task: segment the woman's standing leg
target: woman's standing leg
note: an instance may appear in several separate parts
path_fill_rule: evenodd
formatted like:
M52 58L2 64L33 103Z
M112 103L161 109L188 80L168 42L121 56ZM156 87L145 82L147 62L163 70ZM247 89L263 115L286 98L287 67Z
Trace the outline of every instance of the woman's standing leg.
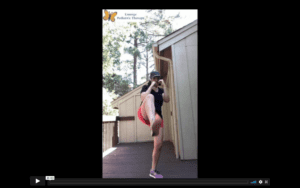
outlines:
M155 170L160 156L161 148L162 150L163 138L163 128L161 127L159 127L159 132L158 136L155 136L154 139L154 147L152 157L152 170ZM159 118L160 120L160 117L157 113L156 115L158 119Z

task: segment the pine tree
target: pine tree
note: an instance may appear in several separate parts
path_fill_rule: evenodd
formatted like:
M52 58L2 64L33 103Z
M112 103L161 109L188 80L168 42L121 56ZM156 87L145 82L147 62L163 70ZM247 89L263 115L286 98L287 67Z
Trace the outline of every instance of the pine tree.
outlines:
M140 28L146 33L146 43L145 50L146 52L143 59L147 62L142 64L146 67L146 75L142 78L146 78L146 81L150 80L149 79L149 73L148 69L149 61L153 56L152 46L158 39L156 38L161 37L159 38L166 36L171 33L173 32L171 21L172 22L181 16L178 14L175 16L167 17L164 15L165 11L163 10L155 10L151 9L147 11L152 13L153 17L146 17L145 21L140 24ZM154 64L153 64L149 67L152 68L152 72L154 69Z
M118 110L112 108L111 103L113 100L117 98L117 95L114 94L114 92L108 92L106 88L102 88L103 92L102 90L103 95L102 102L103 102L102 107L102 115L107 115L114 116L118 115Z
M152 10L147 11L154 15L151 17L146 17L145 21L139 24L133 22L129 23L132 32L131 33L126 41L131 46L124 48L125 52L133 56L133 84L135 89L137 86L137 70L142 65L146 67L146 72L145 76L147 81L149 78L149 73L148 69L149 65L149 60L152 56L152 44L159 39L156 38L160 37L161 38L169 34L173 31L171 23L175 18L179 18L179 14L173 17L166 17L164 14L164 10L158 10L154 11ZM139 62L136 60L144 60ZM144 54L143 56L140 54Z
M119 71L120 69L121 62L120 59L121 54L120 51L121 43L125 41L126 36L125 32L125 28L118 29L116 25L110 25L106 22L103 26L104 33L102 37L103 41L102 46L102 56L103 72L104 74L109 73L113 73L116 67Z
M126 35L126 27L121 28L116 26L117 25L105 23L103 27L104 31L103 36L103 49L102 58L103 70L102 81L103 87L107 89L108 92L112 92L114 94L121 96L130 91L130 88L127 86L132 82L126 78L122 78L122 76L115 73L116 70L120 70L121 64L123 64L120 60L121 53L120 52L121 44L125 41Z

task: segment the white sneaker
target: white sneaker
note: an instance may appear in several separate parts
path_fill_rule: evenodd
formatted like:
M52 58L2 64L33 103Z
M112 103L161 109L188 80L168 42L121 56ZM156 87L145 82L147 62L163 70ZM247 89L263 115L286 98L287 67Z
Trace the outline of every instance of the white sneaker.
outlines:
M164 177L160 174L160 172L156 170L151 170L149 176L155 179L159 178L159 179Z

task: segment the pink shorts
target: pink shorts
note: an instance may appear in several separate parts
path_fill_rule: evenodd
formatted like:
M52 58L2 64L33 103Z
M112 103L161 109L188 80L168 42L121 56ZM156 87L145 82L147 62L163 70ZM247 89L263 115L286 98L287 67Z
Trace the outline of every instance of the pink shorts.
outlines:
M149 126L150 128L150 124L149 120L145 120L142 115L141 112L141 106L138 111L138 117L142 123L143 123ZM163 119L161 123L161 128L163 128Z

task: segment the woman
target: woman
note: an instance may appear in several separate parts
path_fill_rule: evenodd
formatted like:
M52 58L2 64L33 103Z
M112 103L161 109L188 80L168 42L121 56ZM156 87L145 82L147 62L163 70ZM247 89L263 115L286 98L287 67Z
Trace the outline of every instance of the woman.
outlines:
M138 111L138 117L142 122L150 127L151 136L154 136L154 147L152 157L152 168L149 175L154 178L164 178L156 169L157 164L160 154L162 146L163 140L163 119L161 109L163 102L169 102L169 97L167 93L166 87L163 79L160 79L160 75L158 71L154 71L150 73L150 80L147 85L144 85L141 91L141 97L142 103ZM163 86L164 89L158 88L159 85Z

